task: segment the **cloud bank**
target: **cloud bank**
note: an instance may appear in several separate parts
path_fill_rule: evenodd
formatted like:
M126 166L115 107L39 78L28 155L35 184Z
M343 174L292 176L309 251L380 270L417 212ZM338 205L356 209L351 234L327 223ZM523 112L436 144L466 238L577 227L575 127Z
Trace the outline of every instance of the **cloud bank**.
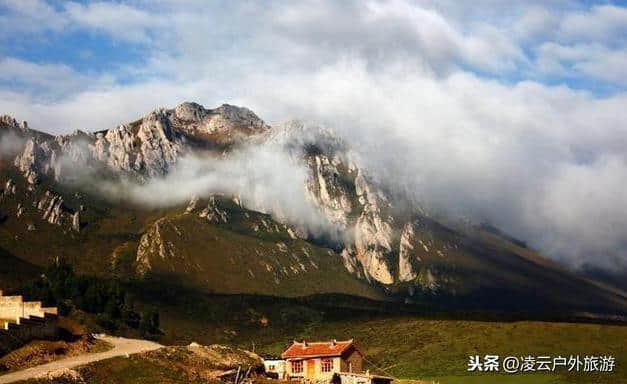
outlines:
M626 77L627 59L627 8L613 3L516 1L506 3L484 0L468 3L453 1L322 1L253 3L232 1L209 4L203 1L62 2L53 4L40 0L19 1L0 0L1 41L16 51L1 50L0 108L40 129L55 132L104 129L136 118L150 110L192 99L210 107L226 102L247 106L272 123L297 117L325 124L352 145L378 177L434 209L490 222L554 258L573 266L592 264L610 268L627 267L627 208L624 191L627 181L627 108ZM34 58L22 53L34 49L45 50L46 40L87 34L118 45L118 51L129 53L128 60L89 64L90 53L65 60Z
M192 196L205 197L214 194L238 197L245 208L269 214L281 222L286 222L304 234L318 238L324 237L334 241L342 240L345 235L340 228L330 222L307 197L306 186L308 179L308 171L305 165L278 146L270 144L263 144L236 150L225 157L220 158L197 155L188 155L180 159L174 167L166 176L153 178L144 183L127 180L111 182L89 178L83 180L90 180L96 188L108 198L129 200L136 204L152 208L187 204Z

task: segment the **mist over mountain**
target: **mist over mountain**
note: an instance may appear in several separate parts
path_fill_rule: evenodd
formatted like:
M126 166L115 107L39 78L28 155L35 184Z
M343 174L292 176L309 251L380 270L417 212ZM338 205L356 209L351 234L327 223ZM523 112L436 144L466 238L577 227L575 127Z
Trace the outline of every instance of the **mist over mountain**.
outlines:
M563 269L533 252L534 241L508 232L478 216L466 215L443 203L456 195L440 196L443 200L432 200L429 194L419 196L421 184L408 176L416 169L409 163L392 172L377 149L367 158L368 148L353 145L364 141L339 137L332 129L295 120L275 126L268 125L249 109L225 104L212 110L188 101L172 109L160 108L132 122L102 131L53 136L38 131L7 116L2 118L2 142L11 147L12 156L3 155L2 208L5 234L14 237L8 251L37 265L48 261L50 254L24 253L23 247L62 230L52 241L69 254L87 245L94 256L71 258L82 269L99 268L101 273L122 273L128 277L144 279L153 276L184 281L197 289L233 292L256 292L292 295L330 290L378 297L376 291L411 302L416 297L440 297L443 302L464 300L466 306L507 306L513 303L525 309L542 308L550 302L566 311L578 309L601 313L620 311L625 301L622 293L609 291ZM328 273L336 275L336 285L291 288L305 274L312 283ZM245 284L209 279L211 273L254 278ZM103 247L95 245L114 234L119 239ZM569 300L560 296L574 290L580 293ZM540 293L551 285L554 294ZM228 273L227 264L236 269Z
M627 227L622 180L627 179L627 169L624 156L612 148L585 148L585 143L571 143L564 136L550 137L544 131L528 132L534 122L506 129L508 123L473 126L472 118L460 116L456 119L464 124L447 123L452 113L442 113L443 118L420 115L408 105L400 111L387 112L366 102L361 106L364 115L372 118L353 121L351 117L362 114L359 104L354 106L345 117L333 102L317 107L315 113L300 110L305 117L323 116L322 123L335 139L348 144L353 159L358 159L372 178L378 180L387 191L407 202L422 206L432 214L477 224L488 222L552 258L573 268L589 265L609 270L625 268L625 240L623 228ZM197 194L220 192L242 196L253 208L295 218L291 221L318 233L327 226L302 199L306 167L275 141L267 140L260 144L242 146L226 161L205 162L195 154L183 155L170 172L140 184L125 180L115 184L97 178L93 181L110 196L129 198L141 204L169 206ZM20 143L15 136L3 138L3 153L14 152ZM323 128L311 122L299 135L309 135ZM494 117L506 119L509 112ZM596 115L586 117L591 125ZM284 130L281 123L272 132ZM470 112L464 108L458 112L465 115ZM276 207L278 201L290 207ZM407 100L416 100L408 93ZM182 187L171 189L170 184ZM378 111L373 117L370 110Z
M517 296L532 307L577 291L584 299L571 301L569 309L586 310L600 302L599 311L622 306L621 279L627 269L627 226L626 87L627 11L621 4L589 2L462 2L419 0L270 3L229 2L217 4L196 1L33 2L0 1L1 39L8 48L0 55L0 111L3 115L0 139L0 239L8 254L44 266L51 256L39 248L69 257L81 272L145 279L159 276L213 292L304 294L325 290L416 301L418 297L447 297L458 303L500 301ZM599 286L583 277L612 284L613 288ZM312 285L297 284L306 275ZM222 281L211 274L234 276Z
M625 268L626 252L624 235L627 224L623 183L627 175L626 144L625 43L625 8L615 4L513 2L504 6L482 1L475 7L455 2L409 1L386 2L305 3L294 6L272 1L268 7L234 2L221 8L193 1L181 7L176 2L68 5L31 7L5 3L6 37L18 45L36 44L30 40L47 33L62 48L71 35L87 32L120 45L108 57L85 51L82 60L96 69L88 73L77 63L38 62L16 54L2 58L0 101L1 111L29 121L33 127L52 133L104 130L133 120L150 110L192 100L211 106L227 101L249 107L273 125L295 118L326 127L349 144L373 176L381 179L388 188L447 216L464 217L476 223L487 221L556 260L577 269L586 263L608 269ZM21 20L33 28L21 42L24 29L10 20ZM118 15L103 21L103 15ZM240 15L234 23L229 15Z

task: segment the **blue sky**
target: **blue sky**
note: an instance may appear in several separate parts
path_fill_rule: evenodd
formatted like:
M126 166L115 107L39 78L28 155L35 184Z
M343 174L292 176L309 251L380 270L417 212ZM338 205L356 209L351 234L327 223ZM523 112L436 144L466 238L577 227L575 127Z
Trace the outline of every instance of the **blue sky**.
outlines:
M132 121L154 109L193 100L211 108L226 102L247 106L272 124L296 117L326 125L354 144L363 158L380 176L400 181L420 200L478 218L485 218L557 258L564 257L576 265L595 260L600 264L627 263L627 185L627 6L626 2L557 0L465 1L443 0L254 1L156 0L101 1L0 0L0 111L28 121L31 127L54 133L66 133L76 129L95 131Z

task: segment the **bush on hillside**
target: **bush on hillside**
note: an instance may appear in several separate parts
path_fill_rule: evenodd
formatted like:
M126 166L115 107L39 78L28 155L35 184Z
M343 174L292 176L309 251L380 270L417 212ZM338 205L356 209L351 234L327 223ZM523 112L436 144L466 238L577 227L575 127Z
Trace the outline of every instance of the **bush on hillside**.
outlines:
M26 299L42 301L45 305L57 306L61 315L67 315L75 308L97 315L96 320L97 324L108 330L115 330L123 323L132 328L139 329L144 333L159 333L159 314L157 310L152 308L141 315L136 311L132 297L118 280L109 280L103 281L96 278L82 275L77 275L70 264L62 260L47 268L44 274L38 279L23 287L20 291Z

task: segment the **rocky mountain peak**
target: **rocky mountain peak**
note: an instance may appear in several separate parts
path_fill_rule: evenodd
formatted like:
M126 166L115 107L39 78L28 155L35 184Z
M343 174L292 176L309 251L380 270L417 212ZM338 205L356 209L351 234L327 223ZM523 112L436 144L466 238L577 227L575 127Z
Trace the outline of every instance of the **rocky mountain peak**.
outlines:
M28 124L25 120L20 124L15 118L9 115L0 115L0 124L11 128L27 130L28 128Z
M153 111L137 121L94 133L77 132L67 135L51 136L38 134L35 130L25 136L26 144L16 163L32 184L36 184L40 176L51 170L55 171L55 177L58 181L63 172L60 159L80 160L80 164L104 165L114 171L121 171L136 175L141 178L165 175L173 164L183 155L197 148L208 149L221 149L246 140L250 137L269 131L270 127L249 109L226 104L214 109L208 109L194 102L185 102L172 109L162 108ZM20 125L12 116L1 116L0 122L4 126L24 130L27 124Z
M175 126L179 127L185 132L192 135L208 136L214 136L215 139L231 142L239 140L251 135L255 135L270 130L269 126L253 112L247 108L224 104L214 109L206 109L202 105L191 102L186 102L179 105L172 111L172 121Z
M174 112L175 116L179 119L183 121L199 121L203 119L203 118L210 112L201 105L194 102L185 102L175 107Z
M134 176L142 180L167 175L180 158L195 151L217 150L222 156L233 146L255 138L255 142L269 142L287 150L295 157L300 157L309 170L310 176L305 186L305 199L313 203L324 217L346 235L342 258L347 269L358 276L387 285L399 280L394 265L399 265L397 260L399 253L403 256L400 280L410 280L416 276L410 265L414 259L412 239L408 237L402 244L396 234L405 222L397 222L389 213L390 204L378 186L358 164L349 146L332 131L322 126L294 120L273 129L248 108L224 104L214 109L208 109L195 102L185 102L172 109L161 108L151 112L139 120L95 133L78 133L54 137L37 135L36 131L23 135L26 139L23 150L14 160L14 166L23 174L31 189L35 189L45 176L51 176L57 181L69 180L76 173L72 163L91 166L99 172L104 168L115 173ZM47 208L46 221L58 223L63 205L63 199L52 199L41 207ZM218 224L227 220L225 213L210 204L199 216ZM74 231L80 231L82 218L74 213L69 221ZM13 126L17 124L13 119L5 119Z

